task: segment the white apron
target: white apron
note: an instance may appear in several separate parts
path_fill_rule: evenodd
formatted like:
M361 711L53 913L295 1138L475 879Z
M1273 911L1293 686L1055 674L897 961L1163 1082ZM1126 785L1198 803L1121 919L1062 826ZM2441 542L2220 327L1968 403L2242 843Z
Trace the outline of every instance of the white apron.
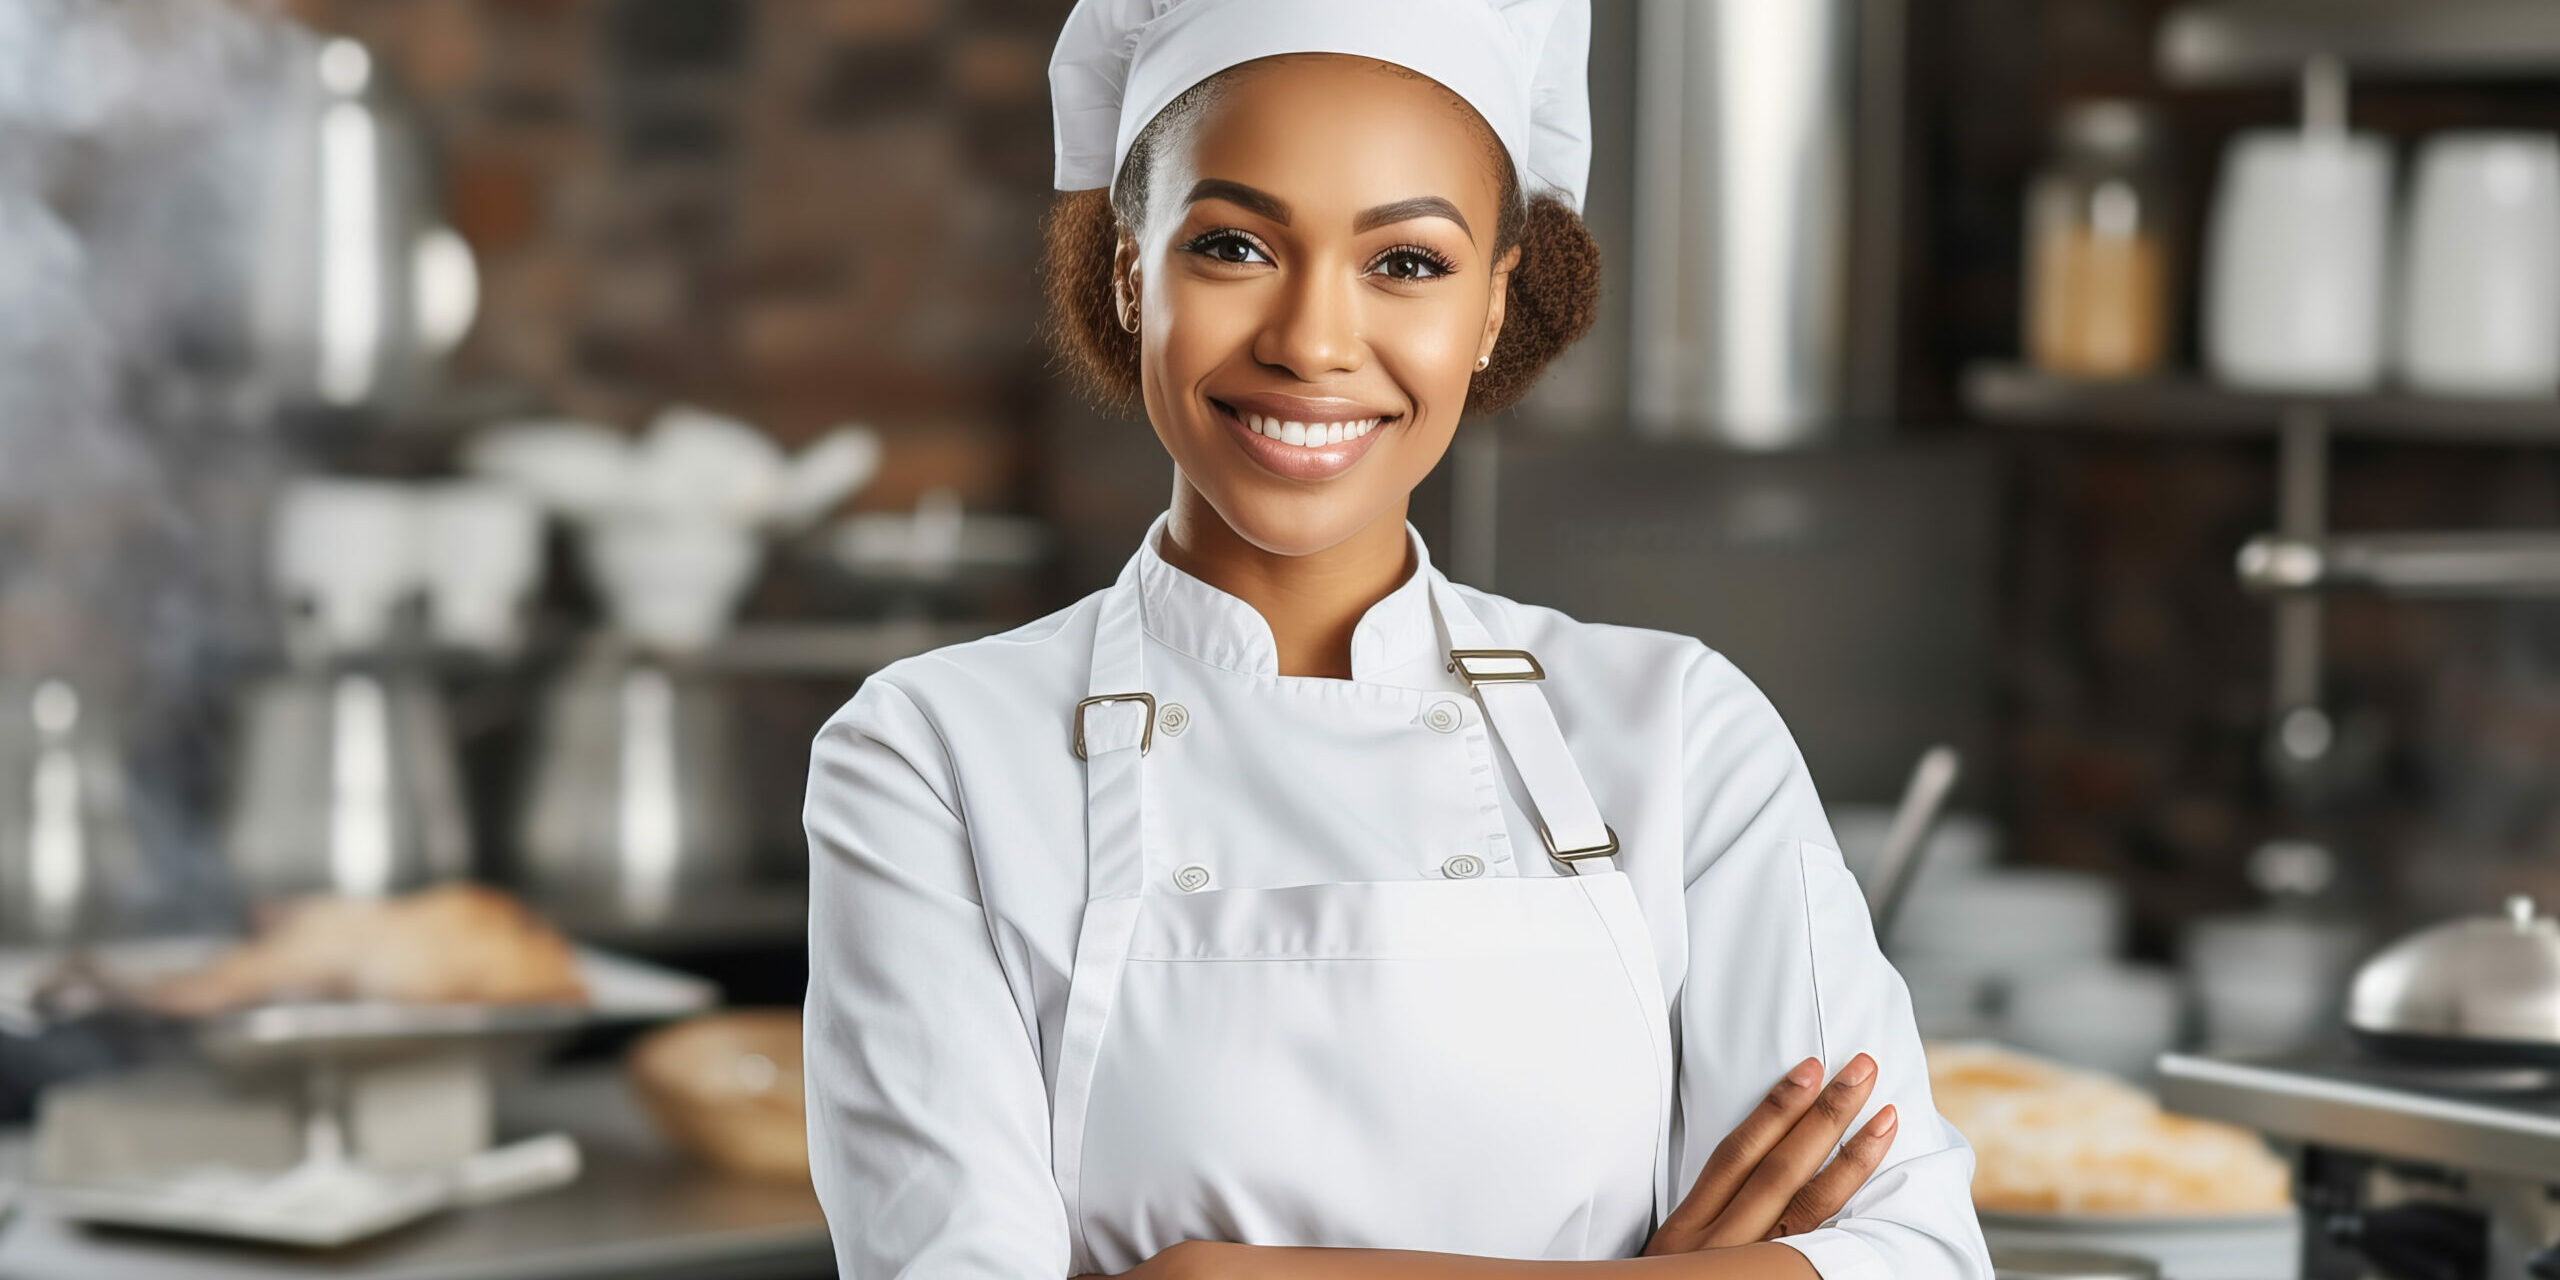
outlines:
M1124 1272L1181 1240L1416 1249L1493 1256L1582 1260L1634 1256L1671 1203L1668 1143L1674 1081L1669 1015L1631 883L1606 853L1559 862L1571 875L1504 875L1484 860L1451 858L1438 877L1222 890L1210 872L1144 840L1143 785L1156 711L1146 689L1136 561L1101 601L1088 698L1076 725L1087 768L1089 883L1053 1084L1053 1168L1072 1234L1072 1274ZM1533 664L1500 652L1463 661L1484 716L1467 726L1486 832L1503 831L1487 725L1511 762L1552 851L1614 846L1536 683L1516 678ZM1495 647L1457 593L1434 573L1431 601L1454 654ZM1416 690L1341 714L1411 717L1440 693ZM1293 697L1285 679L1268 696Z

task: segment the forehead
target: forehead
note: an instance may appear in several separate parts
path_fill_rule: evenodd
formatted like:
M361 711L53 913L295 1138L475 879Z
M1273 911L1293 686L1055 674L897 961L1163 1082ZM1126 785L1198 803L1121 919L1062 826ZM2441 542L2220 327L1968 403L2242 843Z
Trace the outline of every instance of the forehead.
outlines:
M1468 104L1443 85L1403 68L1347 55L1294 55L1249 63L1230 72L1175 147L1164 177L1185 190L1198 177L1245 182L1306 210L1354 210L1413 196L1437 195L1455 202L1473 219L1481 209L1488 227L1501 190L1497 164L1508 162L1491 130Z

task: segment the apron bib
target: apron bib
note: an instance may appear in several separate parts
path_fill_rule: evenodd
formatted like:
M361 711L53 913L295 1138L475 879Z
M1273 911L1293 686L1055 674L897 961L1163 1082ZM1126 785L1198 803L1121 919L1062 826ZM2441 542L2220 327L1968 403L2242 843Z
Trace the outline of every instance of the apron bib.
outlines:
M1089 889L1069 991L1052 1106L1053 1166L1073 1238L1072 1273L1122 1273L1181 1240L1413 1249L1523 1258L1594 1259L1633 1256L1672 1204L1668 1148L1673 1070L1667 1009L1638 904L1524 654L1498 649L1455 591L1434 575L1431 604L1485 715L1465 731L1498 739L1565 874L1350 882L1263 889L1215 889L1144 841L1143 788L1156 708L1144 690L1142 608L1134 560L1100 604L1089 697L1078 710L1076 744L1087 765Z

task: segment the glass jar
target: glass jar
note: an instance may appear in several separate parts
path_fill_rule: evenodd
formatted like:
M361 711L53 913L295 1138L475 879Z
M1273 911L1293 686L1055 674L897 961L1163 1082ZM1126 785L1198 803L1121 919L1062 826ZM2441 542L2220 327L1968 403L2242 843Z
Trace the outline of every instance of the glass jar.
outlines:
M2158 135L2156 116L2138 103L2115 98L2074 103L2057 120L2052 161L2030 183L2026 197L2025 344L2028 361L2052 375L2077 378L2130 378L2152 373L2162 365L2168 343L2170 309L2165 208L2155 164Z

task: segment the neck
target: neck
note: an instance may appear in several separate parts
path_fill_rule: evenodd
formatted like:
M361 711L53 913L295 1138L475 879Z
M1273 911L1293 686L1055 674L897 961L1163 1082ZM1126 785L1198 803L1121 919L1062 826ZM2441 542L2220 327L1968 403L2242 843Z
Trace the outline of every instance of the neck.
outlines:
M1263 617L1274 638L1280 675L1350 678L1352 635L1366 611L1404 582L1415 569L1405 527L1407 506L1402 500L1361 529L1333 546L1303 555L1278 554L1257 546L1238 534L1186 479L1177 475L1171 513L1158 552L1169 564L1248 603Z

